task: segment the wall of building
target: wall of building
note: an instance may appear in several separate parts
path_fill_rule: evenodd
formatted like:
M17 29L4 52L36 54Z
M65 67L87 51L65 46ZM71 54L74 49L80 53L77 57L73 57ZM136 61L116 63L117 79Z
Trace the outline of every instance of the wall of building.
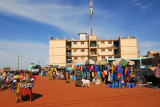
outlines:
M114 49L110 49L112 50L110 52L109 49L105 49L105 51L102 51L102 49L98 49L98 54L101 55L114 55Z
M114 53L114 41L116 40L98 40L96 35L90 35L88 36L89 40L81 40L83 41L77 40L69 41L67 42L66 40L49 40L49 64L52 65L56 65L65 66L69 64L70 65L74 66L75 63L85 63L88 58L89 50L96 50L96 54L94 56L93 54L91 55L92 57L95 56L97 57L97 60L102 60L102 57L105 57L105 59L110 59L116 57L114 54L116 54L116 50ZM117 43L119 40L119 46L121 46L117 48L117 50L119 49L121 59L122 58L137 58L137 45L136 38L131 38L123 39L120 37L118 41L117 39ZM71 47L69 48L67 48L68 50L71 50L71 53L72 54L67 57L71 57L73 63L66 63L66 46L66 42L69 44L71 41ZM91 41L92 41L92 44L94 44L93 41L97 41L97 46L89 47L88 46ZM81 52L81 49L84 49L84 52ZM109 41L113 41L112 42L110 45ZM75 49L77 49L77 52L74 52ZM103 49L105 49L105 51L100 51ZM104 44L100 42L103 41L104 41ZM74 42L77 42L77 44L74 44ZM84 42L84 44L81 44L81 42ZM112 49L110 52L109 49ZM74 58L77 57L77 59ZM85 58L82 58L83 57Z
M91 40L97 40L97 36L95 35L88 35L88 39Z
M120 46L121 58L137 58L137 43L136 38L132 38L134 39L120 39Z
M106 58L104 59L114 59L114 56L107 56L103 55L105 56L100 56L99 55L98 60L105 60L103 59L101 58L104 57Z
M103 48L112 47L114 46L113 41L111 41L112 43L111 44L107 43L110 41L104 41L103 40L104 44L100 43L103 41L98 41L97 43L99 48Z
M88 55L88 49L72 49L72 56L80 56L84 55L84 56ZM81 52L81 50L84 50L84 52ZM73 51L78 50L75 52Z
M88 41L82 41L80 42L80 41L77 42L77 44L74 44L75 40L74 42L71 42L71 48L88 48ZM82 42L84 42L84 44L81 44L81 43Z
M52 65L56 65L65 66L66 64L66 40L49 40L49 64Z

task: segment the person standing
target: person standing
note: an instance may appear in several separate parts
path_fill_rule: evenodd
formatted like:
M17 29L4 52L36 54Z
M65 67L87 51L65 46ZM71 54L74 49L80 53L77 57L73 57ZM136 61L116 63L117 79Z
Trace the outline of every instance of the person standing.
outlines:
M2 73L0 73L0 83L2 90L5 88L4 79L4 75L3 77Z
M81 71L79 70L77 70L76 75L76 79L75 86L79 86L78 85L82 86L82 78Z

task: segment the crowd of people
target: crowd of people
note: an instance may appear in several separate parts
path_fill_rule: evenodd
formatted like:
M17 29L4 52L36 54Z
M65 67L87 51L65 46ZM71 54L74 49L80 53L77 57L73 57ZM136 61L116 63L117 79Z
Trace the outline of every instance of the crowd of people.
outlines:
M43 76L47 75L49 80L54 79L65 79L67 84L68 82L69 84L69 79L77 81L75 83L76 87L79 83L81 87L82 85L82 79L88 80L93 83L97 84L104 83L107 85L110 83L114 82L112 81L117 81L122 80L123 84L125 82L130 82L133 74L133 67L129 66L126 66L124 67L120 65L116 66L112 66L105 64L107 65L75 65L73 69L67 70L69 69L64 69L56 68L52 67L47 71L42 70L41 75Z
M0 75L0 84L1 88L0 86L1 90L4 90L6 87L7 89L10 83L10 88L13 87L13 78L12 78L14 74L14 71L10 71L12 72L1 72ZM7 87L4 86L7 85Z

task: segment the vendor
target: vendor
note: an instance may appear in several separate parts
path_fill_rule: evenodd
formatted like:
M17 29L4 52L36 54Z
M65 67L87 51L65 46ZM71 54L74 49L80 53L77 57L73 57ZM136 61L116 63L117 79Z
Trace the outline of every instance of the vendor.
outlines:
M2 90L5 88L4 75L3 77L2 73L0 73L0 84L2 84L2 88L1 86Z

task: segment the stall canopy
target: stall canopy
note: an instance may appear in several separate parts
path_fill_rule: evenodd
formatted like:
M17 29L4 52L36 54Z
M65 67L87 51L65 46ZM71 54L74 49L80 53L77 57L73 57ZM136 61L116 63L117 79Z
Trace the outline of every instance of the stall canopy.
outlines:
M77 63L74 65L85 65L82 63Z
M134 65L135 64L134 61L127 60L123 59L118 59L120 60L113 61L113 63L112 64L116 66L119 65L125 66L128 65Z
M51 67L56 68L60 67L58 66L60 65L54 65Z
M104 60L100 60L96 62L96 65L104 65L108 64L108 62Z
M91 63L91 65L95 64L95 61L91 59L88 59L85 63L85 65L90 65Z
M63 69L67 70L67 67L65 66L60 66L60 68L65 68Z

